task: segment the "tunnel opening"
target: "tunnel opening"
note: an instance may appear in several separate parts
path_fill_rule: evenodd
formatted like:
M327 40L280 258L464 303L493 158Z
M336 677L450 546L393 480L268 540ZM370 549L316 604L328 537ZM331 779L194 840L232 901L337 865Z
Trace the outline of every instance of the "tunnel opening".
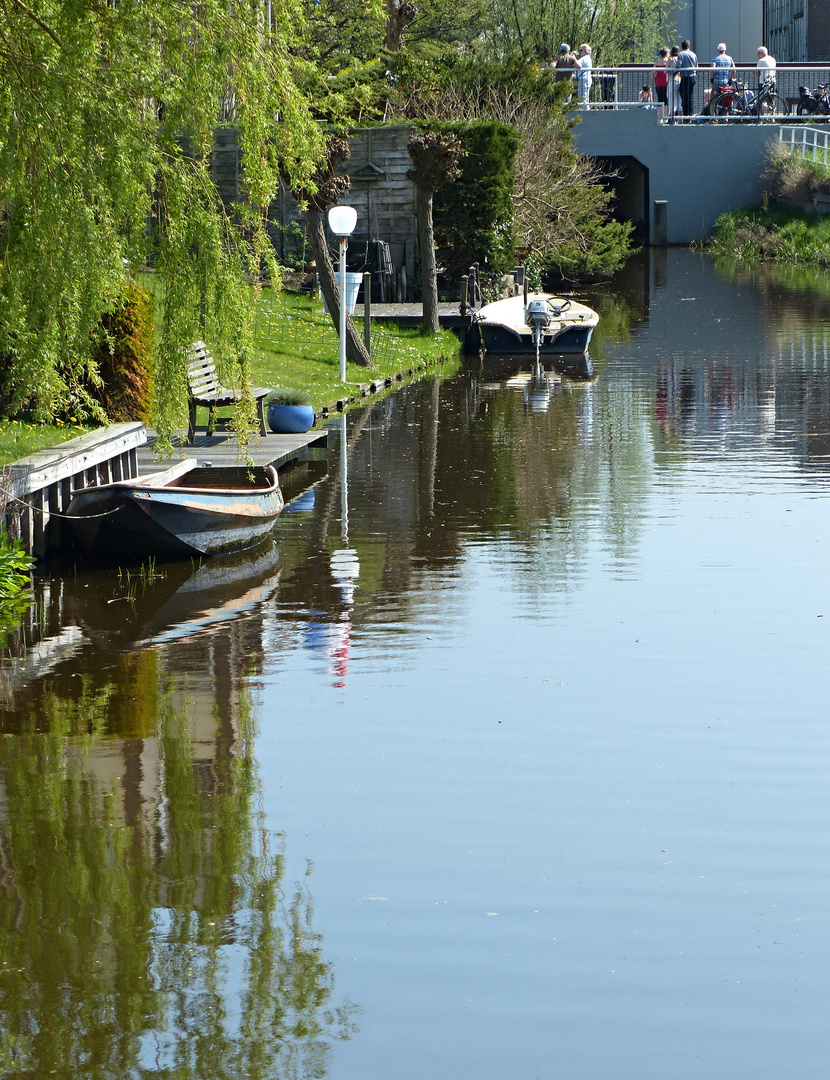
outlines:
M609 208L612 218L619 221L630 221L634 226L633 236L637 243L647 245L652 241L649 208L649 171L636 158L628 156L598 156L593 158L603 174L602 183L612 196L611 203Z

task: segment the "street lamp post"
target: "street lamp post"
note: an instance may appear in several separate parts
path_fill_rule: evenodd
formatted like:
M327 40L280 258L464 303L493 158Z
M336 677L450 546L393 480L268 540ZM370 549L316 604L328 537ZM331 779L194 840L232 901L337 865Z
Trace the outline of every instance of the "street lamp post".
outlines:
M340 289L339 322L340 354L340 376L341 382L346 382L346 255L348 239L355 229L357 218L357 212L354 207L343 205L335 205L328 210L328 223L332 233L338 237L340 246L339 291Z

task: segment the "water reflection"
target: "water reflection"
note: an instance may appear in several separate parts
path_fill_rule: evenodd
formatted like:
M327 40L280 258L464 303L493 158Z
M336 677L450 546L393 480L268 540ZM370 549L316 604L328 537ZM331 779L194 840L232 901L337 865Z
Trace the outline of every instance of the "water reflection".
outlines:
M765 892L757 851L779 872L787 860L751 824L778 783L785 726L821 714L821 686L811 699L799 657L819 655L821 629L805 630L802 610L784 655L757 611L787 559L814 573L806 540L781 541L780 521L736 514L731 503L746 492L808 491L813 510L829 476L828 292L727 271L694 253L668 252L585 299L602 313L591 379L475 359L454 379L425 379L336 422L329 473L315 478L313 495L278 522L275 544L237 561L160 567L143 581L93 573L42 581L38 616L4 667L5 699L0 715L0 929L2 940L0 1059L7 1072L219 1076L324 1076L336 1042L353 1032L353 1010L333 993L333 962L362 977L360 1004L395 1016L366 1033L339 1075L379 1075L405 1042L414 1055L457 1053L453 1071L464 1073L458 1022L472 1041L497 1030L478 1076L504 1075L506 1058L528 1073L544 1058L566 1075L658 1075L662 1056L612 1054L589 1036L599 1021L617 1051L636 1030L689 1046L689 986L704 1029L712 1025L710 983L743 926L726 893L701 916L699 893L714 861L723 881ZM681 863L659 855L665 829L698 850L694 878L656 892ZM434 972L467 970L470 985L490 982L492 1012L459 990L454 1000ZM698 917L697 955L680 974L666 958ZM326 872L293 886L285 865L294 858L326 857ZM822 841L809 822L824 779L815 774L801 825L805 850ZM394 915L354 910L343 897L391 897L397 884ZM615 949L626 963L626 991L610 1002L617 979L601 975ZM759 1010L757 998L728 1014L735 1030L749 1030ZM641 957L618 925L657 929ZM729 820L731 848L720 831L740 781L746 812ZM769 609L785 611L799 574L782 583ZM292 820L285 839L263 828L264 813ZM408 1075L433 1075L416 1055L399 1066ZM647 828L656 859L635 853ZM774 668L785 689L769 706ZM739 959L763 981L748 948ZM799 602L806 611L814 593L808 581ZM811 754L822 736L806 728ZM583 1068L587 1046L598 1067Z
M254 750L258 720L248 681L262 663L261 615L279 584L278 550L272 541L244 558L210 560L202 566L163 564L135 578L106 571L40 583L38 613L6 665L0 748L0 1065L4 1074L83 1076L325 1076L331 1044L354 1033L354 1007L332 1000L334 975L314 925L311 868L301 885L285 879L285 841L264 829L257 807L262 790Z
M308 885L286 888L282 850L257 824L255 805L258 783L249 748L254 735L251 702L246 692L236 697L233 726L220 723L211 738L201 740L185 680L169 678L159 685L156 653L145 650L133 674L135 729L122 739L101 739L114 700L123 689L85 679L73 698L54 692L42 697L39 732L0 740L2 786L0 910L2 977L0 984L0 1058L5 1070L33 1070L33 1074L111 1077L117 1074L274 1077L324 1075L328 1042L351 1032L350 1010L332 1007L333 975L313 926L313 901Z

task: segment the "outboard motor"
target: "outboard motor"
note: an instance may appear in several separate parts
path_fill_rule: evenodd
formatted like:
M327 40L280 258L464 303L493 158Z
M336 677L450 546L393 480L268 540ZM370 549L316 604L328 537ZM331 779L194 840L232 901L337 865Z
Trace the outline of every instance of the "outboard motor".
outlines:
M527 303L525 310L525 321L532 331L534 345L538 350L541 344L544 332L551 320L552 314L547 302L543 300L532 300Z

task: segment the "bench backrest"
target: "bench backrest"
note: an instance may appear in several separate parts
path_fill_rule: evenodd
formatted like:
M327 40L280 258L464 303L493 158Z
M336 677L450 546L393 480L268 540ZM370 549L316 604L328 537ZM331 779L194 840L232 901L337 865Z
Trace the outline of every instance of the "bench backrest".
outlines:
M207 347L203 341L198 341L189 347L188 352L187 376L189 391L192 397L208 397L217 395L221 389L214 361Z

